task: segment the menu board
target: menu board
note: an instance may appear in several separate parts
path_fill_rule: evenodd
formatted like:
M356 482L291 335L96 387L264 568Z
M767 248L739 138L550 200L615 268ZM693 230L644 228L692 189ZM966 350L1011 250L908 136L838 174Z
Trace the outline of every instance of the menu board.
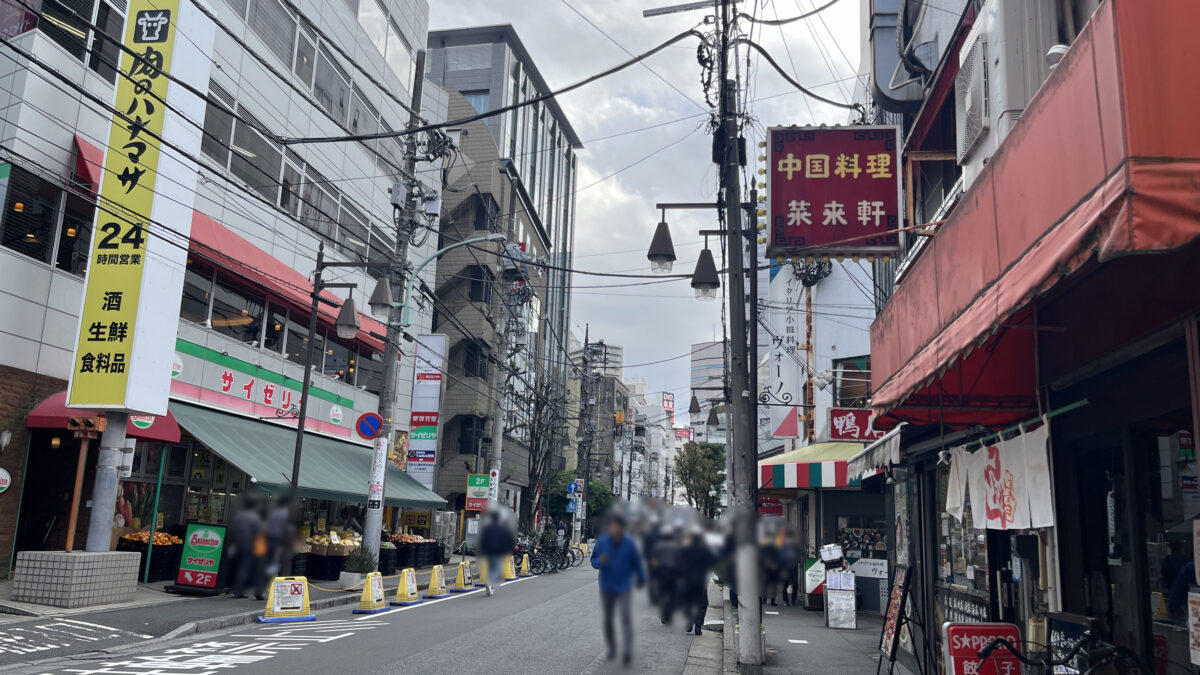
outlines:
M889 661L895 660L898 643L898 634L902 617L904 613L909 589L908 566L902 565L896 565L892 588L889 597L887 610L881 636L880 650Z
M826 627L840 629L856 629L856 592L853 590L835 589L827 587L825 594L825 609Z
M1091 626L1092 621L1089 617L1073 614L1049 612L1047 616L1047 633L1052 656L1057 659L1066 656L1082 639ZM1088 671L1089 666L1086 653L1079 653L1065 664L1053 668L1053 674L1074 675Z

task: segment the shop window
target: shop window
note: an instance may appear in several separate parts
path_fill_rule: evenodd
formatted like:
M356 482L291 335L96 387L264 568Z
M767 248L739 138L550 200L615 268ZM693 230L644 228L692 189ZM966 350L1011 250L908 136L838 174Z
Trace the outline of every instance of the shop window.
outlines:
M260 296L244 292L228 284L218 280L215 287L212 308L211 327L218 332L244 343L257 346L261 334L264 308L264 299Z
M374 352L364 349L360 349L356 371L356 383L358 387L368 392L378 395L382 389L384 370L383 355L378 352Z
M288 359L301 365L305 362L306 354L305 350L309 348L310 342L308 336L307 317L305 317L306 324L304 325L291 320L287 321L286 346L286 355ZM314 364L319 368L321 361L320 355L314 355Z
M89 21L94 11L94 0L44 0L42 4L42 15L38 27L47 37L61 46L75 58L82 60L86 50Z
M87 267L93 221L95 209L92 203L73 194L68 194L62 224L60 230L58 247L55 264L58 269L79 276L84 276Z
M962 519L956 519L944 510L949 481L949 467L944 466L937 472L938 490L938 504L942 507L938 532L938 567L936 576L941 583L953 585L970 593L986 595L989 587L987 548L987 529L974 529L971 499L965 498Z
M170 453L167 459L167 463L164 480L179 481L187 480L188 447L183 445L174 445L170 447Z
M325 343L323 373L328 376L353 384L353 362L357 359L351 355L355 353L347 346L332 338L327 338Z
M206 324L209 317L209 310L212 288L212 272L207 269L193 265L188 267L185 276L183 292L181 304L180 317L197 324Z
M58 219L57 212L62 190L53 184L17 167L11 167L2 223L0 227L0 244L39 261L48 263Z
M243 120L239 120L235 126L232 147L233 153L230 165L230 171L244 182L271 202L276 203L279 189L278 182L282 167L282 151L276 144L268 140ZM241 110L240 114L248 117L246 110ZM256 122L257 126L264 128L261 124Z
M273 352L279 352L283 349L285 332L287 325L287 309L272 302L266 325L264 329L263 348Z
M296 20L286 8L277 0L256 0L251 4L247 22L249 27L281 62L290 65L292 60L293 47L296 31Z

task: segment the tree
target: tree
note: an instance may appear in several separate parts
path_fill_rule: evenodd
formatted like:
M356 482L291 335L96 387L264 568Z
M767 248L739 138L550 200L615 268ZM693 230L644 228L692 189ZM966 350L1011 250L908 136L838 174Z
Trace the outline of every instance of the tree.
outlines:
M547 493L544 498L544 503L550 516L556 520L565 519L569 520L569 515L566 510L569 501L567 490L568 484L577 477L575 471L557 471L547 482L549 486Z
M724 444L688 442L675 459L675 473L678 484L684 488L686 498L689 504L696 508L707 517L714 517L718 501L717 496L720 492L725 479L725 448Z
M612 506L614 499L611 486L599 480L593 479L588 489L587 497L588 501L587 508L589 518L599 518L605 515Z
M529 455L528 472L528 484L531 488L522 492L519 517L520 527L527 530L533 526L533 517L540 504L545 504L556 495L553 487L539 493L535 486L548 486L551 466L557 450L563 445L565 399L556 392L553 381L545 375L538 375L536 383L524 402L531 414L526 425L528 436ZM561 493L565 494L565 483ZM550 515L556 515L551 508Z

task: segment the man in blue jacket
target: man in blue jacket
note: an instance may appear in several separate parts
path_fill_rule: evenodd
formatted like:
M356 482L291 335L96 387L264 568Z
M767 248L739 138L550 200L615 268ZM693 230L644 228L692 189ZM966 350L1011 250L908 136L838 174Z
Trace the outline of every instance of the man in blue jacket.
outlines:
M631 593L635 576L638 588L646 584L646 574L641 556L633 539L625 535L625 522L622 516L613 514L609 520L607 533L598 537L591 554L591 565L599 571L599 586L603 612L603 627L607 650L607 657L610 661L616 657L616 645L613 624L614 608L620 611L624 643L623 662L627 665L631 662L633 630L631 611Z

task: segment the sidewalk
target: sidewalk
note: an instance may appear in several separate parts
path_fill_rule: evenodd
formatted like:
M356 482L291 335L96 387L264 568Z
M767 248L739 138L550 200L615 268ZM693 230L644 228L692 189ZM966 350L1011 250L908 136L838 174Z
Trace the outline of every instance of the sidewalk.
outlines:
M764 673L779 674L861 675L875 672L881 657L878 647L884 617L873 612L860 611L857 615L857 630L831 629L824 626L824 613L781 605L777 607L765 606L763 620L766 635L767 661ZM897 662L894 672L903 675L908 675L908 671ZM886 661L883 672L887 672Z
M174 582L139 583L134 599L128 602L69 609L21 602L11 600L11 580L0 581L0 631L4 626L36 619L72 617L115 628L153 636L178 636L212 631L253 622L264 611L265 602L251 599L236 599L226 595L202 597L166 593L164 587ZM337 581L312 581L309 585L311 607L315 610L357 603L361 594L362 585L349 589L337 589ZM427 590L433 567L416 568L418 589ZM444 568L447 584L452 586L461 556L456 555ZM399 583L399 574L384 578L385 593L389 599L394 596ZM478 567L473 556L466 556L468 561L478 577Z

